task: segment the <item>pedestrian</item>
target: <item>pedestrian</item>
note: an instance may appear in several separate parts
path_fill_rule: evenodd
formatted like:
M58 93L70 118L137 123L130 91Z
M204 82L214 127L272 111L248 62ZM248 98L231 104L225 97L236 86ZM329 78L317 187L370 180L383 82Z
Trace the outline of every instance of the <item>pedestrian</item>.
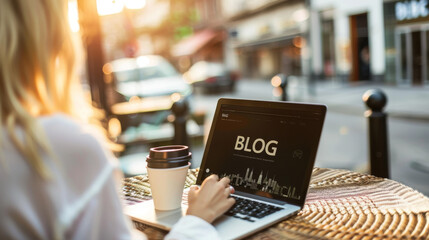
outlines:
M98 120L101 115L89 105L75 76L76 50L67 20L67 0L0 0L0 176L0 239L132 239L130 220L123 215L118 188L121 175L117 161L109 149L115 144L110 144ZM210 223L234 204L234 200L229 197L229 179L225 178L220 180L215 176L210 176L200 187L192 187L189 193L189 202L188 215L184 217L174 227L166 239L188 239L217 238L217 232Z

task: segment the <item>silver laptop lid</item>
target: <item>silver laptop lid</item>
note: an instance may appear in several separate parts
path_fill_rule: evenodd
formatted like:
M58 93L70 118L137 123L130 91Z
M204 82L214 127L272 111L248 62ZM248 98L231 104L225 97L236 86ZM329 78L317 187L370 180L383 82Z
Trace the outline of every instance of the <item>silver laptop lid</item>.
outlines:
M221 177L228 175L235 190L259 196L282 201L302 207L304 204L314 163L326 112L326 106L315 104L247 100L239 99L228 99L222 98L218 102L198 176L197 184L201 184L204 179L212 174L217 174Z

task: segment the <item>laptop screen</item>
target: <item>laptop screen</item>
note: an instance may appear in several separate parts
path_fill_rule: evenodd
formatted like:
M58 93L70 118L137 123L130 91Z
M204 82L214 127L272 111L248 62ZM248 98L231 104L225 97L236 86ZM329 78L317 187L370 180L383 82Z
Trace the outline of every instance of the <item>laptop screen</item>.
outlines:
M231 184L238 191L280 200L299 205L303 205L307 191L325 115L326 107L321 105L298 104L279 102L268 102L244 100L224 99L219 101L214 118L203 160L198 180L199 185L207 177L214 173L220 177L229 176Z

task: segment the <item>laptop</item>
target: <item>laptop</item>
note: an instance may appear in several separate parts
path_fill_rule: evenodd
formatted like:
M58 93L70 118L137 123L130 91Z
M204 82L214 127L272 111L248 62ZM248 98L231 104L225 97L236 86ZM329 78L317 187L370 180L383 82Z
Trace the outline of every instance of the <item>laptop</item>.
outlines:
M199 186L210 174L216 174L220 177L228 176L231 180L230 184L237 190L231 195L236 199L236 203L233 207L213 223L222 239L235 239L245 237L293 215L300 211L304 205L315 160L326 112L326 106L317 104L250 100L222 98L218 101L196 183ZM125 213L135 221L165 230L169 230L186 212L186 200L180 209L169 211L155 211L151 200L142 203L126 207Z

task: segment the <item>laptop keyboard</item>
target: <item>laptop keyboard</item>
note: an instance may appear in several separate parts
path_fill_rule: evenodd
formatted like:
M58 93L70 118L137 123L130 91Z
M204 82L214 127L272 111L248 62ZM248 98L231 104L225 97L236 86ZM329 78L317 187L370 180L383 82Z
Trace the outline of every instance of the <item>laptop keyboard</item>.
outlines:
M231 195L237 202L224 214L233 217L242 219L250 222L254 222L255 220L260 219L271 214L283 209L283 208L271 205L256 201L246 198L239 197L235 195ZM182 198L182 204L188 206L188 191L184 191Z
M236 196L231 196L237 201L224 215L230 216L248 221L253 222L258 219L260 219L278 211L283 209L283 208L267 204L249 199Z

